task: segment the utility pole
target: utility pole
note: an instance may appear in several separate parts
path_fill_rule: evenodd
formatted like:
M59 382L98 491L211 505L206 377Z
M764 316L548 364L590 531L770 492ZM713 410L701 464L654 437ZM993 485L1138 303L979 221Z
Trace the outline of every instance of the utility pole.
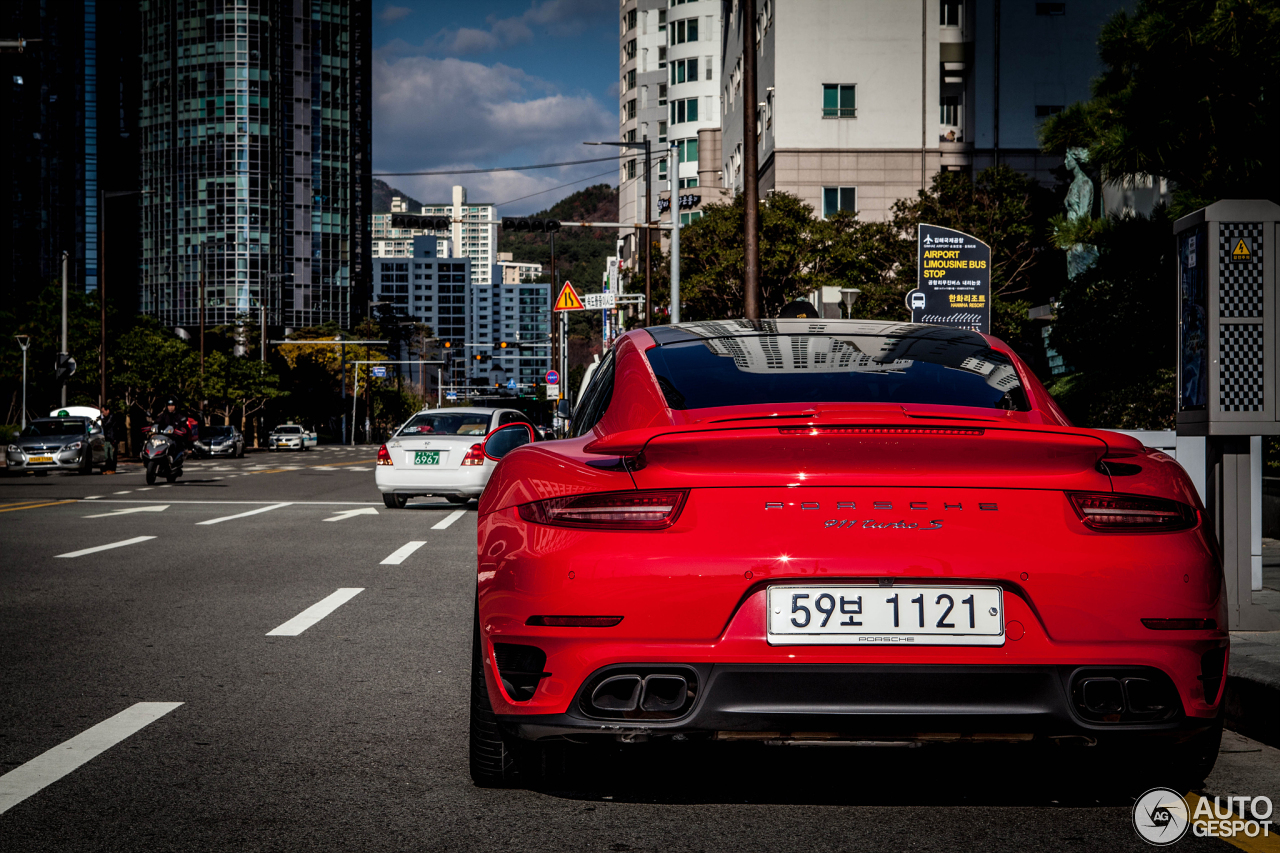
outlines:
M555 233L550 233L551 258L551 283L550 294L551 298L550 317L551 356L550 365L559 372L561 351L560 340L560 327L564 320L560 315L566 312L559 312L555 310L556 299L558 298L558 284L556 270L555 241ZM562 376L561 397L563 397L563 390L565 384Z
M744 117L743 132L743 154L745 209L744 225L745 235L744 313L748 320L759 320L761 315L759 241L758 141L757 137L756 22L756 0L742 0Z
M22 400L21 423L22 429L25 430L26 426L26 414L27 408L26 399L27 377L27 351L30 345L30 341L29 336L25 335L15 335L23 354L22 383Z
M651 280L652 268L650 256L651 248L651 235L649 224L652 218L652 185L650 173L650 159L651 140L647 137L643 140L645 151L646 209L644 218L645 226L643 231L645 242L645 280L644 327L648 327L652 321Z
M205 242L200 243L200 266L199 295L200 303L199 312L200 334L200 402L201 422L204 423L205 390L204 386L205 372L205 353L206 265Z
M105 283L105 245L104 241L105 227L105 192L99 188L98 195L98 291L100 303L100 392L99 405L100 409L106 405L106 321L107 317Z
M678 207L678 151L676 143L671 142L668 155L670 162L668 171L670 202L669 207L672 221L671 236L670 293L670 323L680 323L680 221Z
M347 422L345 404L347 395L346 390L346 371L345 342L340 331L338 337L340 343L341 375L341 379L342 399L343 403L342 410L342 435L341 444L347 445Z
M61 255L62 300L61 305L61 342L60 355L68 355L68 280L69 254L66 250ZM61 404L64 408L67 403L67 396L66 381L61 382Z

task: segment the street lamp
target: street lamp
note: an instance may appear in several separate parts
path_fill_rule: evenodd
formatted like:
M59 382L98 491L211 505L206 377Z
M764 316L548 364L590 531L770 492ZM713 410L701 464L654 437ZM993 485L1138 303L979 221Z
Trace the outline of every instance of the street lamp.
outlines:
M852 309L854 304L861 293L861 290L857 288L840 288L841 297L845 308L845 319L852 319Z
M15 337L22 351L23 355L22 392L22 404L21 421L22 429L25 430L26 424L26 407L27 363L27 351L30 345L29 336L20 334Z
M646 208L644 217L645 277L644 328L649 325L651 305L651 292L650 235L649 224L651 220L652 200L652 185L650 174L651 140L647 137L639 142L627 141L584 142L583 145L608 145L626 148L643 148L645 152L645 168L644 177L646 188Z

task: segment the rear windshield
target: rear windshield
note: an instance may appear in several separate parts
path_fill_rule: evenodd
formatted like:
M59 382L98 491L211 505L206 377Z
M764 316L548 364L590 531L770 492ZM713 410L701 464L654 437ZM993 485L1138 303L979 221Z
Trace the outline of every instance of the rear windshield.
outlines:
M87 429L86 422L74 420L66 421L38 421L30 423L20 435L28 437L78 435L84 434Z
M1026 393L1009 358L989 348L977 335L957 340L912 337L782 334L728 337L671 343L648 350L647 354L669 406L675 410L772 403L852 403L931 404L1025 411L1030 409Z
M491 417L487 414L465 413L451 414L447 413L416 414L400 431L399 435L483 435L487 433Z
M278 428L274 431L278 434L287 435L294 435L302 433L301 427L293 426L283 426Z

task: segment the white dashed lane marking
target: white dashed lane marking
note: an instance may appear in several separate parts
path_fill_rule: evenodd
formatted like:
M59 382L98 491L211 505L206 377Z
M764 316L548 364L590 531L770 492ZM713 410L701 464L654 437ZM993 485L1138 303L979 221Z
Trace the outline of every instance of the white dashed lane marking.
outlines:
M381 562L382 565L399 565L421 547L427 543L424 541L411 541L395 551Z
M129 539L76 551L56 555L56 558L73 558L139 543L157 538L149 535L136 537Z
M365 588L341 588L331 595L322 600L268 633L266 636L297 636L315 624L363 591Z
M436 530L441 530L446 529L466 514L466 509L459 509L454 511L434 525L431 529Z
M141 702L134 705L65 742L51 749L0 777L0 813L4 812L66 775L126 738L183 704L179 702Z
M196 523L199 525L210 525L263 513L291 505L288 503L279 503L276 504L228 516L208 520Z

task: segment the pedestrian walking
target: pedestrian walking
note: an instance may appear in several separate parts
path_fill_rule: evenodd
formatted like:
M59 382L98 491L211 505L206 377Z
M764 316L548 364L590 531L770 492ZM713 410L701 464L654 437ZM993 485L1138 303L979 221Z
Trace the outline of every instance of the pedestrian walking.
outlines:
M114 473L116 469L117 443L116 425L115 423L116 417L110 403L104 403L101 409L100 419L106 453L106 461L103 469L103 473Z

